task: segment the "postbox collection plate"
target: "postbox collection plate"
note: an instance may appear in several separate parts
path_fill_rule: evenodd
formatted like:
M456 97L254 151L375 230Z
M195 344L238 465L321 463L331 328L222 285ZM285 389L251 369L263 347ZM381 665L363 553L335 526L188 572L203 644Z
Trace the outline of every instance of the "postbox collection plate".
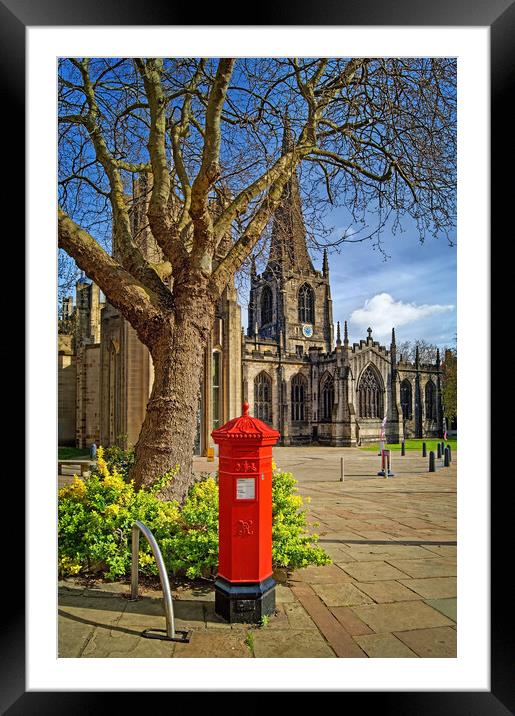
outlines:
M247 478L236 478L236 500L256 500L256 481L254 477Z

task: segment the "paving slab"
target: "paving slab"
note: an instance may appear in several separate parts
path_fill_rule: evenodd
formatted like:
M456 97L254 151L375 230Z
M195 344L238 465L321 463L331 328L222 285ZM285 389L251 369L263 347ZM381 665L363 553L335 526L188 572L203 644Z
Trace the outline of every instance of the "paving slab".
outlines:
M298 630L270 631L266 628L253 631L253 653L256 658L335 658L335 653L326 642L318 630Z
M445 627L430 629L420 629L409 631L405 631L395 634L400 640L421 657L428 658L456 658L457 652L457 634L454 628Z
M435 578L415 579L405 579L399 580L401 584L425 598L430 599L436 599L456 597L457 589L457 582L456 577L433 577Z
M304 629L317 629L316 625L307 612L300 603L296 602L284 604L285 612L290 628L295 630Z
M424 600L428 605L435 609L436 609L449 618L456 622L457 620L457 598L443 598L441 599L428 599Z
M277 584L275 588L276 602L278 604L284 604L294 602L296 601L295 597L292 592L290 588L286 586L281 584Z
M130 633L115 634L106 629L97 626L93 635L86 646L82 654L82 658L172 658L175 646L174 642L165 641L142 638L139 633L129 634Z
M412 591L407 587L396 581L389 581L384 580L367 583L365 582L359 582L357 586L364 593L371 597L377 603L401 602L420 599L420 595Z
M328 642L335 653L337 657L350 657L361 658L366 656L362 649L357 645L335 617L324 604L310 585L299 583L293 587L294 593L316 625L318 629Z
M389 604L382 604L359 606L354 606L353 610L361 620L365 622L375 633L394 632L423 628L449 626L454 623L438 611L430 607L422 601L408 601Z
M58 638L58 649L57 654L59 658L77 658L81 656L84 649L93 634L96 627L92 624L83 623L70 618L69 616L60 615L59 621Z
M369 626L364 623L352 610L350 607L332 607L331 611L338 621L351 636L368 634L373 633Z
M390 564L403 572L409 576L414 578L441 577L456 576L457 571L456 566L456 561L451 559L434 559L430 558L421 560L390 560Z
M313 584L312 587L316 593L328 607L341 606L348 606L374 603L372 599L361 591L353 583L339 583L337 584Z
M382 658L416 658L417 654L396 637L391 634L369 634L371 635L356 636L355 640L366 653L369 657Z
M346 573L359 582L367 582L383 580L394 580L407 577L405 573L383 561L368 561L360 563L356 562L352 563L339 565Z
M85 623L108 625L118 620L128 604L125 600L103 599L94 599L81 597L70 599L60 599L59 612L63 617L66 616Z
M457 546L449 545L443 545L425 545L424 548L430 552L442 557L453 558L457 558Z
M325 566L311 566L296 570L292 576L291 581L294 582L301 581L313 584L330 584L344 582L350 582L352 578L337 565L327 565Z
M371 544L343 544L340 549L358 561L374 561L390 559L406 559L429 558L430 554L426 552L424 548L419 546L403 545L399 545L391 542L388 544L377 545ZM337 560L338 565L345 560Z
M245 641L247 631L243 630L233 631L207 630L192 633L191 640L188 644L176 643L173 654L173 658L250 658L252 655Z

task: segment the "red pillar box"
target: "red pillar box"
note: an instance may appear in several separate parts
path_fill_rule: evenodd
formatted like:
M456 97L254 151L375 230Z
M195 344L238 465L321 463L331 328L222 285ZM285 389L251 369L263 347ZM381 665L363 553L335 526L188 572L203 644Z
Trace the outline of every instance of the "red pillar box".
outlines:
M215 612L230 622L259 623L262 616L271 614L275 608L275 582L272 576L272 447L280 437L279 433L260 420L248 415L249 404L245 401L243 405L243 415L230 421L212 433L213 440L219 447L219 557L218 574L215 583Z

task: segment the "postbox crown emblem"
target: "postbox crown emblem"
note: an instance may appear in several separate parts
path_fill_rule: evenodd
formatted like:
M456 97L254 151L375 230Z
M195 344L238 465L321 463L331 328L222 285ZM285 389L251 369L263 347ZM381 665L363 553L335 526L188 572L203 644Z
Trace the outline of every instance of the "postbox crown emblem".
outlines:
M262 421L248 414L249 409L249 405L246 400L243 404L243 415L235 418L229 421L220 428L212 432L212 436L215 443L227 440L242 440L240 439L265 441L272 440L274 444L281 434Z

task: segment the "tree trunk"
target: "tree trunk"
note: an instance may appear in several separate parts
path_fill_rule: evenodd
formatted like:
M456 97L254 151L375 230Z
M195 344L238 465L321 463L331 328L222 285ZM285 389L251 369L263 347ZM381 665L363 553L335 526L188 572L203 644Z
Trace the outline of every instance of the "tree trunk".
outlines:
M183 501L192 482L193 448L196 434L198 402L205 346L214 317L214 303L205 290L191 284L180 292L176 292L176 305L173 317L157 340L151 352L154 365L154 382L145 417L135 450L135 462L130 474L137 489L152 484L165 473L179 466L179 472L161 493L164 498Z

